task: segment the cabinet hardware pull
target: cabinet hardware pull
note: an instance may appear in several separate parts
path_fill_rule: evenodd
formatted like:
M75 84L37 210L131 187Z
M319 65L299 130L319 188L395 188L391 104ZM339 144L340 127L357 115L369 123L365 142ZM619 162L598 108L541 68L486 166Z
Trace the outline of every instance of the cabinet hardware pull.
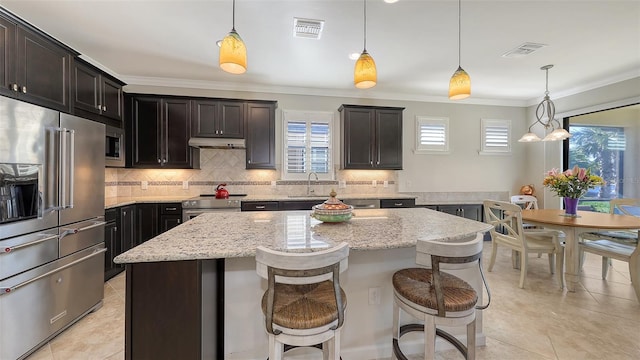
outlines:
M107 107L103 105L102 107L102 111L107 111Z
M161 163L161 159L158 158L157 161L159 163Z
M394 203L394 206L401 206L404 204L402 203Z
M27 87L26 86L22 86L22 92L26 94L27 92Z
M102 108L102 105L98 104L96 108L99 110L103 109Z
M18 86L15 82L14 84L11 84L11 90L15 91L16 93L18 90Z
M255 206L256 209L265 209L266 206L264 205L260 205L262 206Z
M168 211L174 211L178 209L175 207L171 207L173 208L164 208Z

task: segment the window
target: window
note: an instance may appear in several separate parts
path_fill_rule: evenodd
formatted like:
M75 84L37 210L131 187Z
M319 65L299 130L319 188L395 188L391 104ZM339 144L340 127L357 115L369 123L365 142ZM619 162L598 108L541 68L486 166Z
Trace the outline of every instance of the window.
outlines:
M623 187L618 187L624 177L624 156L627 145L624 128L620 127L591 125L576 125L570 124L570 131L572 136L569 140L569 169L576 165L590 169L593 174L601 176L607 184L589 189L581 200L579 205L589 206L595 211L608 212L608 203L610 199L623 197Z
M323 112L313 112L291 111L284 110L283 115L285 136L283 178L288 180L307 179L309 173L315 172L319 179L329 180L333 178L332 165L332 125L333 113Z
M481 119L481 135L482 137L481 142L482 146L480 154L511 154L511 122L508 120Z
M415 154L449 153L449 118L416 116L416 143Z

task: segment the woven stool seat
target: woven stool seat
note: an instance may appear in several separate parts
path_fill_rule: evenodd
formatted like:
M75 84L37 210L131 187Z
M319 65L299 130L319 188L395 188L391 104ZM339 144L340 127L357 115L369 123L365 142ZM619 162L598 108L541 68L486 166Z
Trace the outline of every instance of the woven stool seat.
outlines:
M295 285L276 283L275 288L274 307L273 320L274 324L293 329L306 329L315 328L327 325L338 319L338 313L335 299L333 283L329 280L314 284ZM266 316L267 306L267 292L265 292L262 301L262 311ZM345 307L347 302L346 294L341 288L342 300Z
M397 271L393 276L392 283L394 288L397 293L411 302L420 306L437 311L438 307L435 288L432 283L432 270L424 268L408 268ZM468 310L472 308L476 305L478 298L476 291L465 281L457 277L447 273L441 272L441 282L444 298L444 306L446 312L458 312Z

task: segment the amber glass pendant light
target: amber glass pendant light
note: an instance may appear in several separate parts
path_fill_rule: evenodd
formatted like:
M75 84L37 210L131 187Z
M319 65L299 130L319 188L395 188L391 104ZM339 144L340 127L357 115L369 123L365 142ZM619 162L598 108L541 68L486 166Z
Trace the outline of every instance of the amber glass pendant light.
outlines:
M247 66L247 58L246 47L240 36L235 29L235 0L233 0L232 25L232 29L226 37L221 41L219 56L219 67L226 72L233 74L242 74L246 72Z
M362 53L356 62L354 73L354 84L356 88L364 89L374 87L377 82L377 72L375 63L373 59L366 49L366 0L364 0L364 45Z
M471 92L471 82L470 77L467 72L463 69L460 64L461 42L461 0L459 0L458 9L458 59L459 65L457 69L452 76L450 80L449 91L449 99L454 100L459 100L464 99L470 96Z

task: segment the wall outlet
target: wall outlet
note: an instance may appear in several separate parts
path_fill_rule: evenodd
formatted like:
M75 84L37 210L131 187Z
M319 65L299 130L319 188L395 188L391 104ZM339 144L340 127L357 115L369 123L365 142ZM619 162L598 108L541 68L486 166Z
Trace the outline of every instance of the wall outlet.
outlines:
M377 180L372 180L372 187L377 187Z
M146 181L141 181L141 189L143 190L147 190L148 188L148 182Z
M189 189L189 185L188 181L183 181L182 184L182 189L186 190Z
M388 188L388 181L386 180L384 180L383 185L384 188Z
M375 287L373 288L369 288L368 299L369 306L370 305L379 305L381 302L381 288L379 287Z
M345 188L347 187L346 182L346 180L340 180L339 183L339 188Z

